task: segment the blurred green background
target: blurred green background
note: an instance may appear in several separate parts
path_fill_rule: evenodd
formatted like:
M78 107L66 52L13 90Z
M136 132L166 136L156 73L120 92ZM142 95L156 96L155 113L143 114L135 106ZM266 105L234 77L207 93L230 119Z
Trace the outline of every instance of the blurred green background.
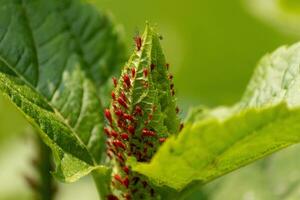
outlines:
M300 18L297 14L300 10L300 4L298 0L235 0L228 1L222 0L187 0L183 1L165 0L89 0L102 10L109 13L122 31L125 40L129 51L134 48L132 39L138 32L143 30L146 20L157 25L158 29L164 38L162 42L168 61L171 65L171 70L174 74L178 97L181 106L185 111L190 106L202 104L209 106L230 105L239 100L242 94L258 60L265 54L282 45L296 42L300 37ZM30 132L27 124L14 107L0 96L0 200L19 200L32 199L31 194L24 181L23 174L34 174L29 163L35 152L34 146L31 141L33 137ZM277 199L270 196L273 192L267 188L257 187L256 183L262 181L250 179L257 174L265 172L259 170L276 170L264 167L266 162L270 165L289 163L288 169L297 169L296 150L287 150L271 157L271 161L265 161L242 169L211 184L201 191L190 197L190 199L198 199L202 196L212 199L220 199L237 188L233 187L238 184L240 188L233 195L222 199ZM74 199L78 200L97 199L96 190L89 177L75 184L69 185L61 184L57 200L65 200ZM243 185L241 181L247 179L252 180ZM284 170L291 173L296 170ZM212 192L215 188L219 188L217 192ZM298 183L300 179L300 178L293 181ZM269 178L264 176L264 180Z

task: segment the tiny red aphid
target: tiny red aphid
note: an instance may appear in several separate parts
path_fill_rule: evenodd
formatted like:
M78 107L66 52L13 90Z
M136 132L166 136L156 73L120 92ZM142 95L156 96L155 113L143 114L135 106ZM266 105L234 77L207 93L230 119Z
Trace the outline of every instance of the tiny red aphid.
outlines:
M105 116L110 123L112 123L112 117L109 109L105 109Z
M178 107L177 106L175 110L178 115L179 112L180 111Z
M132 116L128 114L124 113L123 115L124 119L126 119L130 121L134 121L134 120L133 116Z
M175 95L175 91L174 88L171 92L171 95L174 96Z
M119 198L111 194L105 197L107 198L105 199L110 200L119 200Z
M118 137L118 133L116 131L112 130L111 131L111 136L114 136L112 137L117 138Z
M117 109L116 111L115 109L115 113L118 117L122 117L123 115L123 111L121 109Z
M110 132L108 128L106 126L104 129L105 134L109 137L110 136Z
M122 185L123 183L123 181L120 175L116 174L114 175L114 179L121 183Z
M142 135L145 136L152 137L156 136L156 133L153 131L147 130L149 129L144 128L142 131Z
M122 183L123 183L123 184L127 189L129 185L129 178L127 177L125 177Z
M136 73L136 71L134 67L132 68L131 69L131 74L132 78L134 78Z
M121 97L118 98L118 103L125 108L128 109L128 106L125 100Z
M152 72L153 69L154 71L155 66L156 65L152 63L150 66Z
M136 46L138 51L140 51L140 50L142 46L142 38L139 36L137 36L134 38Z
M128 166L124 166L123 169L123 171L127 174L129 174L129 167Z
M129 135L127 133L123 133L122 132L121 137L123 140L128 140L129 139Z
M181 131L184 127L184 124L182 123L181 122L179 130Z
M116 96L114 92L112 92L111 95L113 100L116 100Z
M166 65L165 65L167 69L168 71L170 66L169 64L170 63L166 63Z
M161 143L165 142L166 140L166 138L160 138L159 141Z
M143 73L144 77L147 77L148 75L148 69L146 68L144 68Z
M127 98L126 99L126 95L123 90L120 95L122 99L126 102Z
M129 125L128 128L129 133L131 133L133 135L135 131L135 127L131 125Z
M142 108L141 107L137 105L135 108L134 115L138 115L142 116L143 115Z
M125 161L121 153L118 153L117 156L119 160L121 163Z
M112 79L114 86L115 87L117 87L117 80L114 76Z
M117 147L121 148L125 150L126 146L124 143L119 140L113 140L113 142L112 142L115 147Z
M129 77L128 74L126 74L123 76L123 80L127 87L130 88L131 86L131 82Z

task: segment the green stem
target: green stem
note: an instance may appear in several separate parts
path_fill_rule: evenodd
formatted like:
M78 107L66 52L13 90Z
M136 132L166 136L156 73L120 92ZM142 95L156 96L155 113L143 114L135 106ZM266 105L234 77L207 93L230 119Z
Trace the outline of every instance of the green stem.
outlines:
M111 170L108 168L104 166L102 166L92 172L92 174L94 181L95 182L98 193L101 200L105 200L108 194L111 194L109 185L111 180Z
M37 174L36 178L29 177L25 177L27 181L34 193L34 199L37 200L54 200L55 198L57 187L53 178L50 172L51 172L52 168L52 158L50 149L43 142L39 137L36 137L36 144L37 154L35 159L33 159L32 163L35 169L35 173Z

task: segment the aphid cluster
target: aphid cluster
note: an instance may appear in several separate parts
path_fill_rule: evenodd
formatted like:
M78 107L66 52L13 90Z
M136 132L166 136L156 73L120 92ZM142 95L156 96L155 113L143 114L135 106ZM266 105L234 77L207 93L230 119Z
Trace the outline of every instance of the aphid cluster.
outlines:
M105 109L104 113L108 126L103 129L107 137L107 155L115 167L112 176L111 187L121 192L117 194L111 194L107 196L107 200L114 200L123 199L127 200L136 199L149 199L153 198L157 195L154 189L150 186L145 178L138 174L131 171L130 167L126 165L127 156L133 156L140 162L146 162L150 160L160 145L165 142L168 135L168 133L157 132L151 125L158 111L155 104L147 107L147 110L142 103L133 104L132 99L132 91L136 85L133 84L138 84L145 89L148 89L149 85L149 80L148 78L156 67L155 63L141 68L133 66L128 66L124 67L124 71L118 82L116 78L113 78L113 83L115 88L111 94L112 100L111 106L109 109ZM139 36L135 38L137 51L140 51L142 47L142 40ZM175 95L174 85L172 82L173 76L169 74L170 86L170 94ZM176 113L178 113L180 109L176 108ZM170 67L167 63L165 67Z

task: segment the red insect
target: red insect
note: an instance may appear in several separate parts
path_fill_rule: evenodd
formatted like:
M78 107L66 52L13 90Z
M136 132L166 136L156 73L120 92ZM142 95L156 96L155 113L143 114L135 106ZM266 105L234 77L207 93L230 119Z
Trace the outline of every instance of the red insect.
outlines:
M156 136L156 133L153 131L147 130L149 129L144 128L142 131L142 135L145 136L152 137Z
M181 122L179 130L181 131L184 127L184 124L182 123Z
M129 180L128 176L126 176L123 181L124 182L122 182L125 187L128 188L129 184Z
M171 92L171 95L174 96L175 95L175 91L174 88Z
M108 128L106 126L104 129L105 134L109 137L110 136L110 132Z
M129 174L129 167L128 166L124 166L123 169L123 171L127 174Z
M117 121L118 127L122 129L126 127L126 123L121 119L120 119Z
M131 125L129 125L128 128L129 133L131 133L133 135L135 131L135 127Z
M111 136L114 136L112 137L117 138L118 137L118 133L116 131L112 130L111 131Z
M132 68L131 69L131 74L132 78L134 78L136 73L136 71L134 67Z
M145 189L147 187L148 183L145 181L142 182L142 183Z
M110 123L112 123L112 117L109 109L105 109L105 116Z
M116 100L116 96L114 92L112 92L111 95L113 100Z
M121 137L123 140L128 140L129 139L129 135L127 133L123 133L122 132Z
M147 77L148 75L148 69L146 68L144 68L143 73L144 77Z
M112 79L114 86L115 87L117 87L117 80L114 76Z
M121 93L122 94L120 94L122 99L126 102L126 98L127 99L125 94L123 90Z
M124 143L119 140L113 140L113 142L112 142L115 147L121 148L125 150L126 146Z
M160 138L159 141L161 143L165 142L166 140L166 138Z
M121 183L122 185L123 183L123 181L120 175L116 174L114 175L114 179Z
M132 116L128 114L124 113L123 116L124 118L130 121L134 121L134 120L133 116Z
M170 66L169 64L170 63L166 63L166 65L165 65L167 69L168 71Z
M109 195L107 195L106 198L108 200L119 200L118 197L115 196L111 194Z
M178 115L179 112L180 111L178 107L177 106L175 110Z
M142 38L139 36L137 36L134 38L136 46L138 51L140 51L140 50L142 46Z
M131 86L131 82L129 77L126 73L123 77L123 80L127 87L130 88Z
M125 108L128 109L128 106L125 100L121 97L118 98L118 103Z
M155 66L156 65L152 63L150 66L152 72L153 69L154 71Z
M138 115L142 116L143 115L142 108L141 107L137 105L135 108L134 114L135 116Z
M125 161L121 153L118 153L117 156L121 164L122 163Z
M116 111L115 109L115 113L118 117L122 117L123 115L123 111L121 109L117 109Z

